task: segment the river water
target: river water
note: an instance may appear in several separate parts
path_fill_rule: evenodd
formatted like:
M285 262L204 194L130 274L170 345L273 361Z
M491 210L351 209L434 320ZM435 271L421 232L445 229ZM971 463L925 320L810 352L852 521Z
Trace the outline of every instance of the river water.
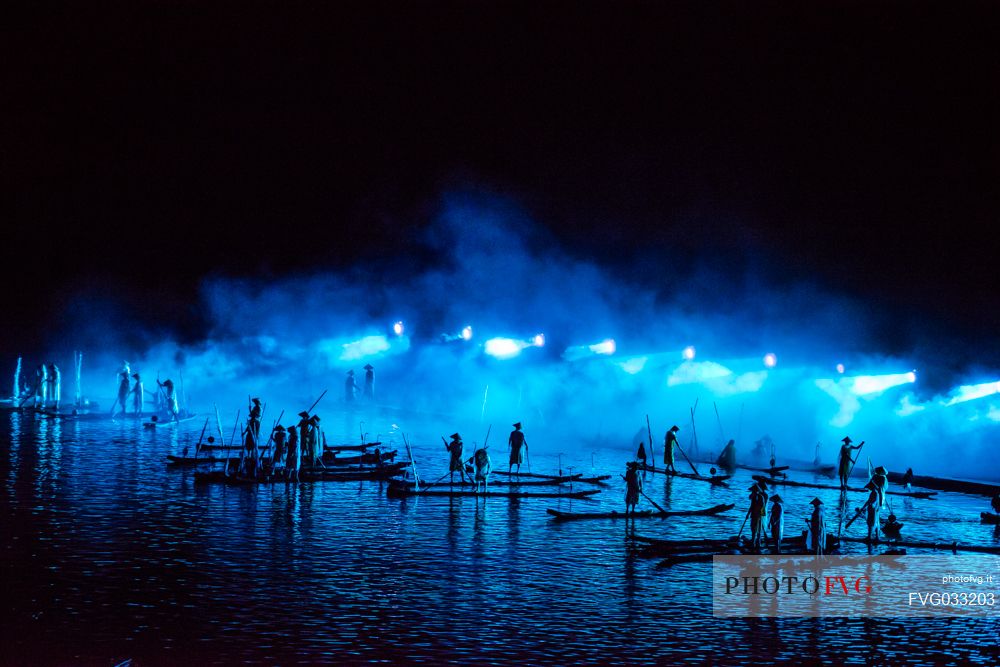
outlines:
M1 661L3 665L111 665L130 657L139 665L420 663L425 664L738 664L823 661L833 664L1000 664L996 620L902 619L714 619L711 612L710 564L689 564L666 569L630 554L625 521L551 522L545 508L579 511L622 508L621 472L632 447L605 442L573 443L528 431L533 471L612 474L614 478L595 500L434 498L388 499L383 485L375 482L282 484L253 489L194 485L192 471L168 469L164 457L196 441L204 423L197 420L166 429L143 429L138 423L44 418L9 411L0 413L0 524L3 528L3 609ZM741 470L728 490L689 480L647 477L646 492L665 508L692 509L733 501L738 507L724 516L639 521L638 534L679 539L726 537L738 532L751 475ZM907 538L1000 544L1000 532L978 522L987 498L943 493L937 500L892 499ZM439 434L453 430L429 419L388 411L365 415L332 409L323 414L330 442L357 442L359 417L368 432L401 446L400 424L405 427L423 478L434 480L447 469ZM809 501L818 493L832 513L837 492L784 488L787 533L807 515ZM494 465L505 468L505 434L492 433ZM859 520L851 534L864 532Z

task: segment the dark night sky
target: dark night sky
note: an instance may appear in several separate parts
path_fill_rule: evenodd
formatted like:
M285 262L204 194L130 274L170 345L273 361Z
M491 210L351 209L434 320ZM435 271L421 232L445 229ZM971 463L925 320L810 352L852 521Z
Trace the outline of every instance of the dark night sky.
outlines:
M580 3L208 3L180 1L93 6L88 3L30 4L2 21L3 81L0 169L7 348L27 345L72 290L87 285L111 290L140 317L196 335L199 319L190 305L205 274L276 275L304 268L335 268L405 253L444 189L473 187L512 196L574 252L610 265L660 254L682 273L705 258L742 269L751 263L775 281L806 279L928 321L939 321L985 345L995 346L1000 316L997 264L1000 47L997 3Z

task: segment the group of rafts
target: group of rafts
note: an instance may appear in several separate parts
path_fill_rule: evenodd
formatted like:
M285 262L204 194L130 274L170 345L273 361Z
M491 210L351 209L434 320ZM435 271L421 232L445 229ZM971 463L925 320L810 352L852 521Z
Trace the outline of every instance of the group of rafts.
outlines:
M684 453L676 437L678 427L673 426L664 438L664 466L647 463L644 444L626 468L626 504L624 512L571 512L547 509L554 520L714 516L734 509L736 504L719 504L704 509L665 510L642 491L644 473L659 473L728 488L734 469L745 468L758 473L749 489L748 508L738 535L721 539L661 540L633 534L641 555L665 557L664 564L709 559L719 553L825 553L838 550L840 542L885 543L893 550L905 547L999 552L1000 548L902 541L900 533L902 526L891 512L884 522L880 519L889 494L931 500L936 491L889 491L888 481L902 482L908 490L912 482L932 489L937 483L944 490L992 495L993 508L1000 513L1000 488L978 483L889 473L883 466L869 467L869 479L862 488L847 485L865 442L855 447L849 437L844 437L837 466L822 466L818 460L801 470L822 474L839 473L840 485L788 480L785 472L791 466L775 466L773 456L769 469L736 465L734 441L728 443L714 463L725 471L722 475L713 467L708 476L699 473L690 458L691 474L675 469L674 450ZM396 450L383 451L379 441L339 445L328 445L311 407L299 414L299 422L285 427L275 421L266 442L261 443L260 426L264 409L259 399L251 399L248 418L242 429L239 444L235 444L235 431L229 445L217 444L213 436L206 439L207 419L193 456L170 456L167 461L175 466L224 464L221 470L196 473L196 481L244 485L305 481L387 480L387 492L392 497L442 496L574 498L583 499L593 496L610 476L520 473L528 447L520 422L515 424L506 444L510 454L508 472L494 471L488 449L489 436L467 459L461 435L452 433L450 442L442 438L449 460L448 473L433 482L421 481L404 436L410 460L395 462ZM827 529L822 499L813 498L804 532L785 536L785 506L780 494L769 495L769 487L778 485L841 490L837 535ZM867 537L848 537L842 533L862 516L868 528ZM864 505L849 513L847 497L848 492L868 494ZM983 512L983 523L1000 523L1000 515ZM635 509L641 497L649 501L654 509ZM490 475L500 476L502 480L490 482ZM343 451L354 451L355 455L342 456ZM593 485L577 489L573 485Z
M1000 513L1000 487L984 483L933 477L915 477L910 469L904 474L889 473L883 466L869 467L867 484L860 488L847 485L865 442L855 446L849 436L843 439L837 466L821 466L818 455L813 464L801 467L807 472L839 475L840 486L788 480L785 472L791 466L776 466L773 454L768 469L736 465L734 443L731 439L714 463L731 474L717 475L714 467L711 476L700 476L690 461L694 474L677 473L674 468L674 448L684 453L676 439L677 426L667 432L664 444L664 468L655 471L723 485L737 467L767 474L753 474L754 483L749 487L749 505L738 535L732 537L706 540L665 540L633 535L638 555L661 558L661 567L685 562L710 560L714 555L771 552L821 555L838 549L841 541L886 546L886 554L905 553L904 548L1000 553L1000 547L989 545L984 546L906 541L901 536L902 525L892 512L883 523L880 517L890 495L933 500L937 491L910 491L912 483L942 490L991 496L992 509ZM784 501L778 494L768 495L768 486L781 485L840 490L839 520L835 536L829 531L825 520L823 501L817 497L811 501L812 508L803 532L786 537L784 533ZM641 495L655 505L642 491L642 479L637 473L656 470L645 463L645 449L641 442L636 462L629 462L626 476L626 512L622 516L656 516L664 513L636 511L635 506ZM845 536L841 533L863 515L868 528L866 537ZM863 505L850 512L848 506L848 492L866 493L868 497ZM980 516L983 523L1000 524L1000 515L984 512ZM588 518L585 514L578 515L549 511L559 519ZM889 479L903 484L907 491L889 491ZM743 532L749 521L750 535L744 539Z

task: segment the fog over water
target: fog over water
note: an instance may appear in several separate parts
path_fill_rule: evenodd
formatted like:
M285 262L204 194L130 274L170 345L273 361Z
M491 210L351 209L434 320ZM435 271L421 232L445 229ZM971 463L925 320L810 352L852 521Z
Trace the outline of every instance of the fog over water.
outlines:
M755 258L730 271L715 261L685 258L682 276L668 252L638 251L636 262L596 262L569 248L510 200L481 194L455 193L444 196L433 219L414 234L409 255L361 262L347 270L256 278L208 277L195 307L208 325L200 341L149 328L117 306L114 286L79 291L55 326L61 346L50 353L64 369L64 395L71 395L70 350L84 350L84 394L110 406L117 369L126 358L153 390L155 376L174 378L192 410L209 412L215 402L228 422L251 394L268 402L267 422L284 410L286 422L328 388L324 402L343 402L345 371L353 368L361 386L366 362L376 367L376 403L440 416L442 435L463 428L484 434L490 423L503 434L512 421L523 421L540 448L630 443L649 415L657 445L672 422L681 426L681 445L691 445L690 410L697 400L696 424L700 449L717 451L725 440L734 438L744 460L756 440L767 434L776 444L778 458L812 459L819 441L825 461L832 462L842 436L869 443L865 455L895 471L911 466L919 473L997 477L1000 465L990 451L1000 429L999 372L988 368L953 368L939 358L958 346L929 321L925 329L865 302L804 280L774 280L775 270L757 271ZM485 354L485 341L499 336L512 339L520 353L506 360ZM614 354L597 354L587 347L613 339ZM769 369L762 359L772 352L778 363ZM405 326L400 337L391 330L397 320ZM473 327L469 341L460 336L465 326ZM694 359L683 357L686 346L694 347ZM530 345L541 332L545 346Z

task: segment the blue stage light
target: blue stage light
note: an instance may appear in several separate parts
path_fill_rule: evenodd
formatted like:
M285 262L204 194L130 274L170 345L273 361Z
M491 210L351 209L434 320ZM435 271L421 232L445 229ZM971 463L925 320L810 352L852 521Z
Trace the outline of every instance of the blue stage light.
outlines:
M775 354L770 352L764 355L763 360L764 365L769 368L774 368L777 363L777 359Z
M393 331L396 336L402 336L404 332L404 326L402 321L396 321L392 327Z
M696 355L696 351L694 346L688 346L683 349L682 355L684 359L689 361L694 359Z
M487 340L484 345L484 349L485 353L498 359L508 359L519 355L522 349L528 345L525 342L507 338L498 337Z
M467 325L462 329L461 334L461 338L467 341L472 338L473 332L471 325Z

